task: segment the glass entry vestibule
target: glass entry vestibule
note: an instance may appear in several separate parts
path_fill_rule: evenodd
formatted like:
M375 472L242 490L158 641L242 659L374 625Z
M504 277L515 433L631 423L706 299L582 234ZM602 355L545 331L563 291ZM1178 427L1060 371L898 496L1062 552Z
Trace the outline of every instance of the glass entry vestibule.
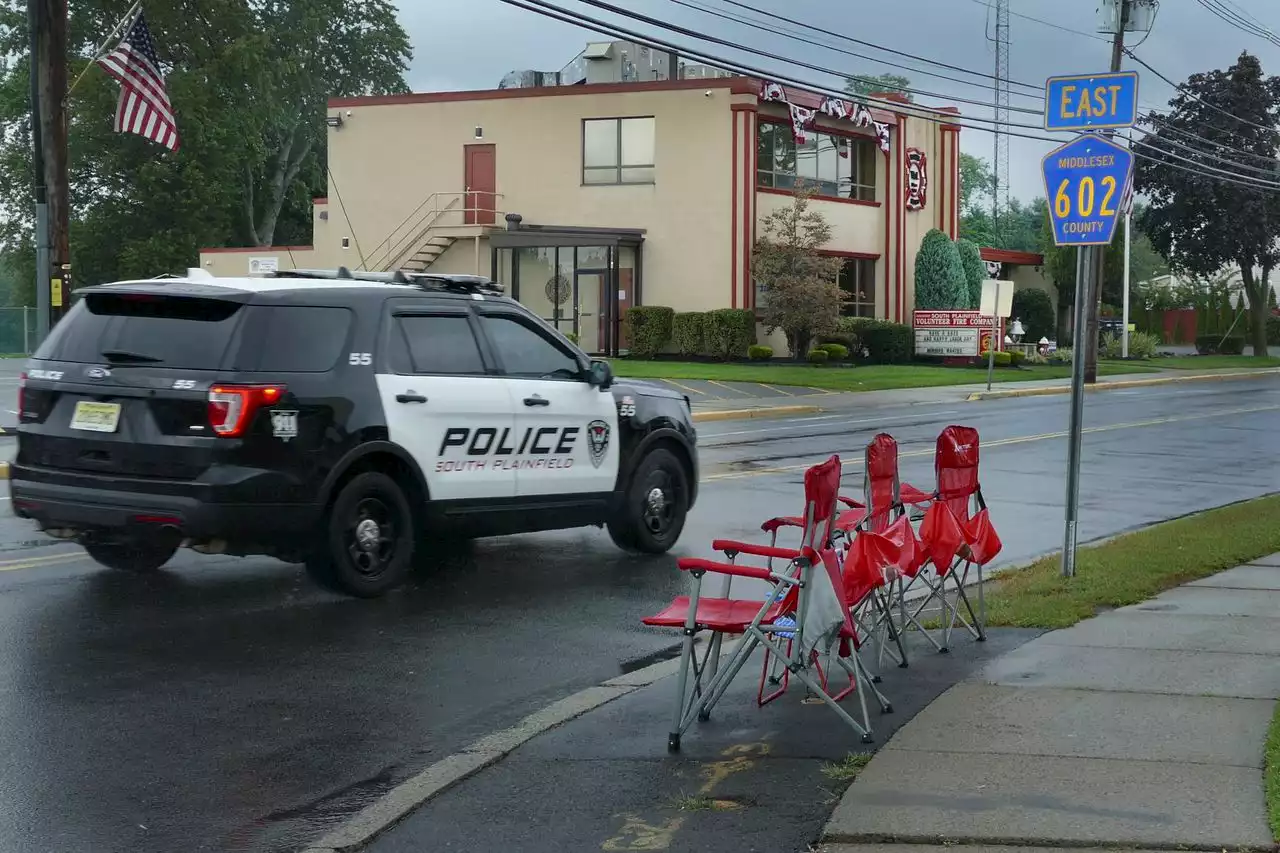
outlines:
M582 349L590 354L615 355L629 347L621 320L629 306L640 304L642 280L642 253L643 231L588 228L556 228L540 226L522 226L491 234L492 278L506 286L508 293L567 336L575 337Z

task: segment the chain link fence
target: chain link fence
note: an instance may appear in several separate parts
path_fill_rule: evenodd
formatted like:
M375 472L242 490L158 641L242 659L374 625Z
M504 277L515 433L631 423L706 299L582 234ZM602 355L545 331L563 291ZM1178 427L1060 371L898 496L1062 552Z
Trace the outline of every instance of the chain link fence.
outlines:
M0 355L29 355L37 344L36 324L37 310L33 307L0 307Z

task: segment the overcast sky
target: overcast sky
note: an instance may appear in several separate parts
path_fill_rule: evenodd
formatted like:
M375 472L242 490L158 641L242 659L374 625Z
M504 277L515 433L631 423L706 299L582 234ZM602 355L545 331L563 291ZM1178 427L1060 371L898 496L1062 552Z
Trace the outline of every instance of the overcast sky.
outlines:
M974 119L990 119L990 108L953 99L991 100L990 81L936 68L838 40L842 35L990 74L994 67L994 50L987 38L990 12L987 0L740 0L746 4L822 28L831 35L825 37L776 20L771 34L668 0L613 0L613 4L706 34L834 70L859 74L901 73L911 78L914 88L938 93L944 97L916 96L921 103L953 103ZM416 53L407 79L415 91L493 88L507 71L521 69L558 70L589 41L603 36L493 0L397 0ZM1110 66L1110 44L1097 36L1096 0L1011 0L1011 79L1038 87L1051 75L1104 71ZM1164 0L1153 31L1135 52L1163 75L1180 82L1192 73L1230 65L1245 48L1260 57L1267 72L1280 75L1280 48L1231 27L1193 0ZM787 68L785 64L660 30L649 24L621 19L574 0L554 0L556 5L598 18L607 18L635 31L769 70ZM1010 145L1013 195L1025 200L1044 194L1038 163L1052 143L1013 138ZM788 31L847 50L974 81L977 85L965 85L795 41L781 34ZM1275 0L1230 0L1231 4L1280 34L1280 3ZM1141 67L1140 98L1143 105L1165 107L1173 89ZM963 150L991 160L994 139L985 131L966 129L961 134ZM761 16L722 0L682 0L692 5L757 19ZM788 76L831 86L839 78L792 66ZM1018 97L1016 86L1013 106L1040 110L1040 96ZM1041 117L1014 111L1011 121L1040 126ZM1142 37L1130 34L1130 46Z

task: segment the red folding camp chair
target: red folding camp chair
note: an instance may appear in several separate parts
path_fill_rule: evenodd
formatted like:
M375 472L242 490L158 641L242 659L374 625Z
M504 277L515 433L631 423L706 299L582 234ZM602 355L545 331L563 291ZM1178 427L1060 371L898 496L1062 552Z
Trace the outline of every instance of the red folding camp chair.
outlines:
M919 535L928 559L934 569L927 598L904 621L923 632L940 652L949 652L951 633L958 621L979 641L985 641L985 602L982 568L999 554L1002 544L991 522L979 482L979 435L975 428L953 425L947 427L937 438L935 458L936 489L928 494L909 486L903 485L903 498L924 511ZM920 625L919 615L934 602L938 601L943 625L940 644ZM971 567L977 570L978 609L975 614L965 588ZM948 599L948 579L953 584L956 600L953 605ZM969 619L959 611L962 603ZM916 577L924 577L928 572L921 571Z
M848 541L848 554L844 564L847 597L853 604L853 618L856 626L875 640L879 649L878 664L888 655L899 667L906 667L908 662L899 627L893 622L892 609L896 598L901 609L901 595L906 582L914 579L924 559L924 552L901 502L897 443L889 434L879 433L867 444L864 457L864 503L859 505L863 518L854 528L837 532ZM855 510L848 510L841 517L849 518Z
M744 554L790 560L785 571L695 558L679 558L677 566L691 576L691 595L678 597L660 613L642 620L648 625L683 628L684 636L672 725L667 748L678 751L681 737L696 718L706 719L756 647L762 645L773 655L785 661L786 667L868 742L871 737L864 692L859 691L863 718L860 724L828 693L818 660L819 652L854 634L835 555L826 541L817 549L807 546L798 552L719 539L712 546L735 557ZM836 512L841 467L839 458L835 456L805 472L805 529L828 530ZM707 572L735 577L753 578L770 584L770 592L763 601L700 597L702 579ZM702 630L717 636L736 634L743 636L722 668L711 668L707 663L715 643L707 643L707 653L700 662L695 651L695 637ZM858 664L840 656L836 658L855 684L870 684Z

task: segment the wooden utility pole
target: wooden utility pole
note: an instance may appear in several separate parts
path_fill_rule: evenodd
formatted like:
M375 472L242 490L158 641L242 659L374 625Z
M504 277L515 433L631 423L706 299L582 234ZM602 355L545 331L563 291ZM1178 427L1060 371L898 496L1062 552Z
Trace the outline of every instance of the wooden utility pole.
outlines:
M36 339L40 340L65 312L66 296L64 284L70 272L69 231L69 188L67 142L68 131L66 107L67 87L67 38L68 0L28 0L32 68L33 165L36 190L37 220L36 236L38 325Z
M1093 276L1094 290L1086 306L1085 339L1085 371L1084 382L1091 384L1096 383L1099 339L1099 313L1105 275L1105 265L1106 247L1093 252ZM1110 71L1115 72L1120 71L1123 57L1125 32L1128 25L1132 0L1118 0L1120 6L1117 21L1117 27L1113 37ZM1105 135L1109 138L1114 135L1112 131L1106 131Z

